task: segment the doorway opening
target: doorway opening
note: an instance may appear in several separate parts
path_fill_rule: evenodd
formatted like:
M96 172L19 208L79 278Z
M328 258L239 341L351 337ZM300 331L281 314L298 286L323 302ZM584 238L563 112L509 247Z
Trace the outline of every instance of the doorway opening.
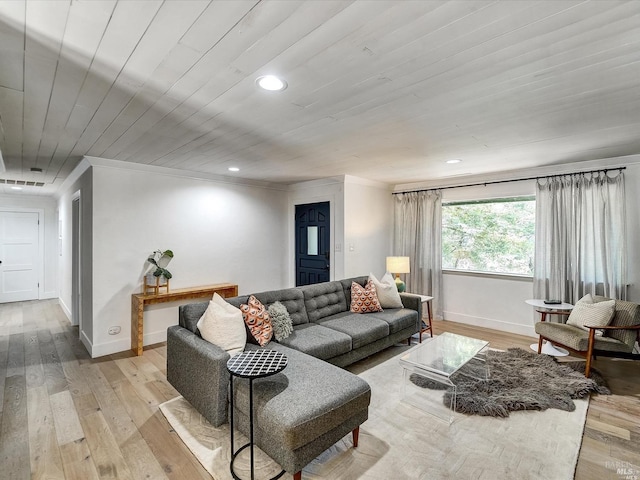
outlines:
M329 281L330 277L330 202L320 202L311 204L295 205L295 268L296 286L300 286Z

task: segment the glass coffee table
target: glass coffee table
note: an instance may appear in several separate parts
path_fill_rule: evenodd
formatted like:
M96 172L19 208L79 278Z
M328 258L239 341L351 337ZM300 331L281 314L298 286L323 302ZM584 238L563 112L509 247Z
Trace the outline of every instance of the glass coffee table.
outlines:
M405 391L404 400L410 404L451 423L453 422L456 403L457 388L452 378L461 368L474 358L484 361L484 351L488 346L488 342L447 332L432 338L427 339L421 344L413 348L400 358L400 363L404 370L404 385ZM438 383L451 390L451 401L448 408L443 407L441 398L435 401L429 399L435 397L426 394L425 389L415 386L410 380L411 374L416 374ZM485 367L483 380L489 377Z

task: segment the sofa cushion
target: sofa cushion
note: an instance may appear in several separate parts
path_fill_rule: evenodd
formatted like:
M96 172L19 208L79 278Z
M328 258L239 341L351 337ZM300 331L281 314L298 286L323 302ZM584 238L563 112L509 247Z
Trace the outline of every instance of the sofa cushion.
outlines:
M271 341L273 334L273 330L268 312L266 308L255 296L251 295L247 303L240 305L240 310L245 323L249 328L251 334L262 347Z
M234 297L226 298L225 297L225 301L238 308L240 308L241 303L242 304L247 304L249 299L249 295L243 295Z
M272 322L274 336L278 342L286 338L292 333L293 329L291 318L285 306L277 301L268 307L268 312Z
M401 309L385 309L385 311L368 314L368 316L374 317L384 321L389 325L389 333L392 334L407 328L415 327L417 332L418 324L418 315L416 311L409 309L403 308Z
M308 323L294 326L293 333L279 343L321 359L328 359L349 352L352 347L352 340L350 336L335 330L313 323Z
M209 301L205 302L201 302L182 305L178 307L179 317L179 325L195 334L200 335L200 333L197 328L197 324L209 305Z
M342 285L347 305L349 306L351 302L351 291L352 283L355 282L364 287L368 280L368 276L361 276L357 277L352 277L354 278L339 280Z
M392 308L404 308L396 285L392 275L387 272L379 281L372 272L369 274L369 280L375 285L376 291L380 304L383 309Z
M351 312L361 314L382 311L382 308L378 299L375 285L369 281L365 287L360 286L357 282L352 282L350 309Z
M347 371L279 344L273 344L272 348L286 354L288 358L288 364L282 372L269 377L253 380L254 400L254 428L260 432L268 432L269 440L284 449L293 450L307 444L345 422L358 412L367 409L370 402L370 388L366 381ZM234 381L234 400L236 409L248 417L249 403L248 381Z
M338 313L343 312L348 310L348 305L345 296L342 284L336 281L303 286L299 288L303 294L308 318L310 322L316 322L320 319Z
M247 304L249 300L250 296L248 295L244 295L240 296L233 297L227 298L224 300L236 308L240 308L241 304ZM251 343L257 345L259 345L257 341L254 337L248 325L247 326L245 322L246 335L247 343Z
M327 327L350 336L352 340L352 349L356 349L389 335L389 327L388 323L370 314L364 315L348 312L343 312L338 314L323 318L319 322L323 327Z
M246 339L246 332L241 311L237 308L224 301L216 292L213 299L198 322L197 327L203 339L220 347L231 355L234 355L243 351L245 347Z
M254 294L257 299L268 308L270 306L275 302L279 302L285 306L291 318L293 326L309 322L305 306L303 292L298 288L287 288L285 289L262 292Z

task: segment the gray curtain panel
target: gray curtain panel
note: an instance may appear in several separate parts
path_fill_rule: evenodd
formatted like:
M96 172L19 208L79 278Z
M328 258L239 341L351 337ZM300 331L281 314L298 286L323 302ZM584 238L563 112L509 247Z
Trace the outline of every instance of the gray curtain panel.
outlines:
M599 172L565 175L538 180L536 196L536 242L534 278L534 297L539 298L550 298L559 299L573 304L587 293L600 295L610 298L625 300L627 296L625 201L624 174L620 172Z
M442 291L441 203L441 192L436 190L405 193L394 195L394 255L401 256L408 256L410 260L410 273L405 276L407 292L433 296L433 315L440 320L443 316Z

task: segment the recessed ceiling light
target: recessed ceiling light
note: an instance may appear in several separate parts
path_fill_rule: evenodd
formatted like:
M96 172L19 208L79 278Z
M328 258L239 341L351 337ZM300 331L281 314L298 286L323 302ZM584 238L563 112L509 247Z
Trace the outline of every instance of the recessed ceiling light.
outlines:
M16 190L22 190L22 187L16 186L12 186L11 189Z
M451 159L446 161L447 164L454 164L462 162L462 160L458 159Z
M238 172L240 169L237 167L229 167L228 170L232 172Z
M256 83L259 87L265 90L272 91L281 91L287 88L287 83L283 80L276 76L272 75L267 75L256 78Z

